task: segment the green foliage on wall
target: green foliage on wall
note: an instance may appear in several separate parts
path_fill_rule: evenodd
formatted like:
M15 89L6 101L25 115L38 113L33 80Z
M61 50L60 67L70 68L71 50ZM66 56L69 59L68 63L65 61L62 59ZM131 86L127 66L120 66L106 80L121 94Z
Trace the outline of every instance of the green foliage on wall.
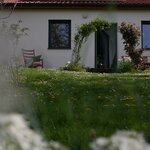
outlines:
M101 18L97 18L93 20L88 23L81 24L78 28L77 26L77 32L74 37L74 43L75 45L73 50L71 64L75 66L79 65L80 61L81 58L80 53L82 46L87 40L91 33L99 31L104 31L102 30L109 29L111 26L112 25L105 20L99 19Z

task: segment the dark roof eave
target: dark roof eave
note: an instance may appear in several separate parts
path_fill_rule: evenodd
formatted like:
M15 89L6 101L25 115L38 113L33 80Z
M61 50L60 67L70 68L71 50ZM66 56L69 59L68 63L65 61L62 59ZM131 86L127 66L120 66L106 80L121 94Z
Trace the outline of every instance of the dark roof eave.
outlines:
M106 5L91 4L35 4L37 5L33 4L17 4L17 8L54 8L52 7L57 8L67 8L72 7L70 8L74 7L77 8L75 7L79 7L82 8L80 7L84 8L89 7L87 8L92 7L97 7L95 6L102 7L106 7Z
M48 3L17 3L16 8L35 8L33 9L40 8L85 8L83 9L90 8L105 8L111 6L109 7L113 6L119 9L127 9L125 8L130 9L150 9L150 4L121 4L123 3L119 4L105 4L89 3L79 3L81 4L77 3L76 4L74 3L50 3L52 4ZM12 5L11 3L10 5Z

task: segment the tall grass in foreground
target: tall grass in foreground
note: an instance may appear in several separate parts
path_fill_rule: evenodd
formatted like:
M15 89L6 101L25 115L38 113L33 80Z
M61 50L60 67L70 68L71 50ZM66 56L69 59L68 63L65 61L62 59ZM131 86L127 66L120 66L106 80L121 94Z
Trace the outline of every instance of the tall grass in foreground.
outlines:
M42 129L47 139L50 140L52 139L61 142L71 148L71 150L85 150L89 149L88 144L90 142L97 137L102 136L109 136L118 130L135 130L141 132L143 132L147 140L150 141L150 76L147 74L100 74L83 73L69 72L63 72L59 71L27 69L21 71L22 75L22 83L26 84L30 89L36 100L35 103L36 112Z

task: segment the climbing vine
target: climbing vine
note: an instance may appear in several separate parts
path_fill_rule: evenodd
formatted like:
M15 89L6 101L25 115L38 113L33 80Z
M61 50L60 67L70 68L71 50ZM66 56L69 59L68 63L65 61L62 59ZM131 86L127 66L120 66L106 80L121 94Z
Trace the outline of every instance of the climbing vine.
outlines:
M87 40L90 34L94 32L101 31L108 29L111 27L111 24L109 23L105 20L99 19L101 18L97 18L92 21L91 22L82 24L78 27L77 28L77 32L74 37L74 46L72 54L71 65L75 66L79 65L81 59L80 52L82 48L82 46Z

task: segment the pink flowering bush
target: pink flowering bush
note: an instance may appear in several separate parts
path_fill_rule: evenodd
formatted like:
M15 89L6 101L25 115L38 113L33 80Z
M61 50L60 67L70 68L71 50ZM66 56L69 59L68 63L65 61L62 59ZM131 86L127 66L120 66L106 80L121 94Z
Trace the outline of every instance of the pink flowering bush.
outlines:
M141 67L142 61L142 57L143 49L141 48L137 48L138 45L139 47L139 41L141 34L140 30L139 28L135 26L135 24L128 23L122 22L119 28L119 30L122 35L123 41L124 39L123 45L124 43L124 50L126 53L131 59L134 64L136 69L140 69Z

